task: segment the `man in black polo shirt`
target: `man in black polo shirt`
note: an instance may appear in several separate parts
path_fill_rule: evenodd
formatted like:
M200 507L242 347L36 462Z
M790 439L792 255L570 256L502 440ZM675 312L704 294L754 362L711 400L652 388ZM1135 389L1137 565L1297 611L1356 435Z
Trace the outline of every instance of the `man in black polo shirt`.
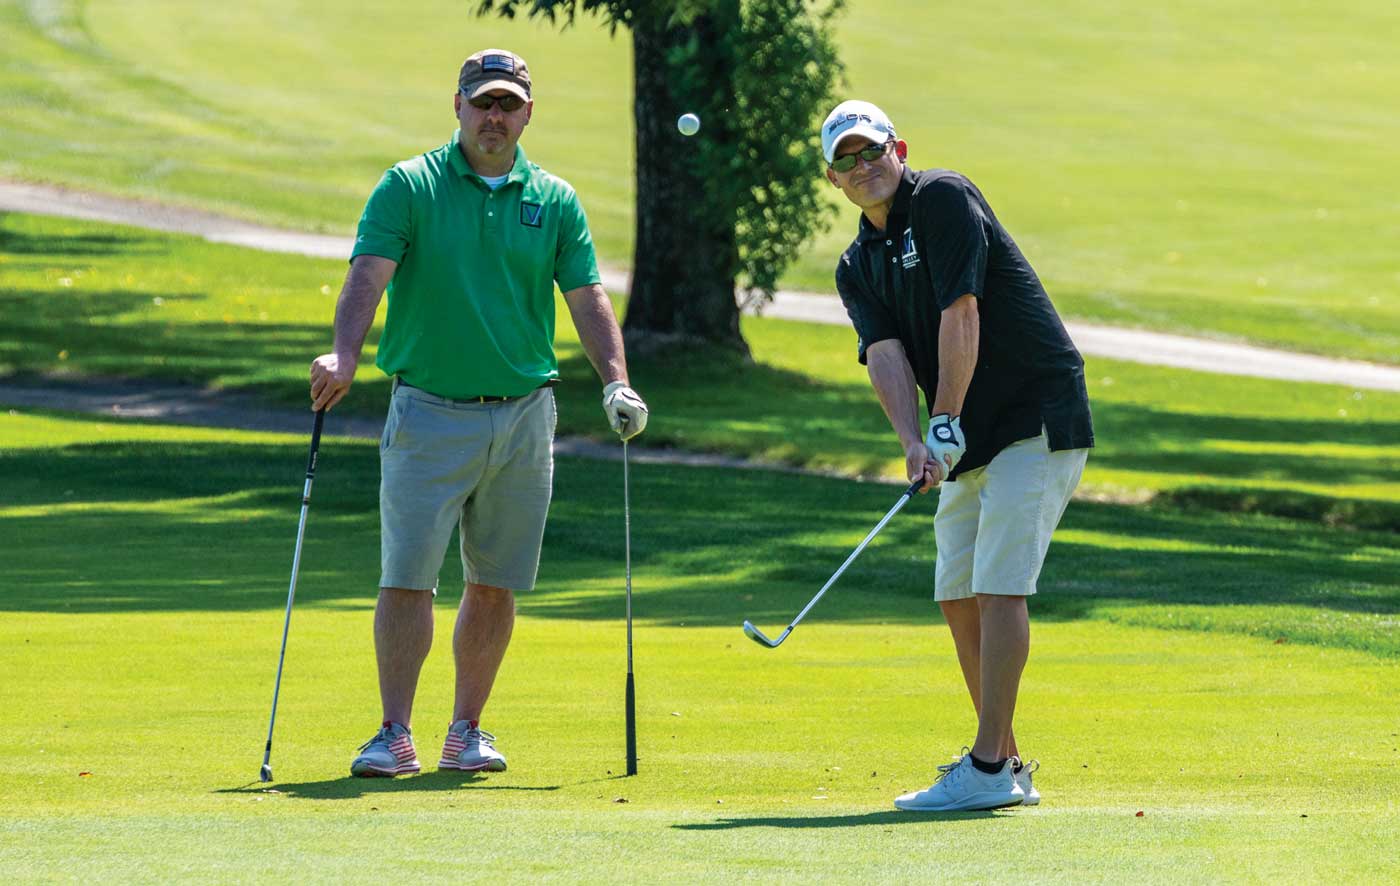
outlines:
M969 752L944 767L932 787L896 798L897 809L928 811L975 810L1039 802L1030 777L1035 765L1022 765L1011 726L1017 693L1030 642L1026 597L1033 594L1050 538L1081 475L1093 434L1081 359L1037 276L976 187L966 177L948 170L911 171L906 165L907 147L886 115L871 103L848 100L832 111L820 130L828 180L863 210L858 236L841 257L835 276L838 290L859 337L858 355L905 452L908 478L925 480L924 490L941 485L934 529L938 548L934 594L952 631L961 667L978 716L977 737ZM918 411L918 389L924 392L930 423L925 437Z

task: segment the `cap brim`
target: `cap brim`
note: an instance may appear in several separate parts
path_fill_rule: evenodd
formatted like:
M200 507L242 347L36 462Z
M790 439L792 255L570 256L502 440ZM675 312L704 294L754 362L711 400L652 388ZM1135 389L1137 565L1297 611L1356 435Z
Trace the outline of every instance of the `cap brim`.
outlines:
M518 83L508 80L493 80L475 84L466 94L466 98L471 99L493 89L501 89L510 92L525 101L531 101L529 93Z
M837 148L849 138L857 136L862 137L876 144L883 144L892 136L888 133L865 123L858 123L850 129L840 134L832 144L830 150L825 158L827 163L831 163L834 159Z

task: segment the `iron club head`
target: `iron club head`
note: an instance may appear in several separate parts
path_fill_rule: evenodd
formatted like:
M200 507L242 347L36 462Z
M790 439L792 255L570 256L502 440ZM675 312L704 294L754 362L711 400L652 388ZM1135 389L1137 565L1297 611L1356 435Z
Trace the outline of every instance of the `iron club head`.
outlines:
M273 779L272 771L269 763L261 766L260 775L260 781L264 783L271 782Z
M758 643L768 648L775 648L781 641L786 636L786 632L776 641L771 640L766 636L755 626L750 621L746 620L743 624L743 630L746 636Z

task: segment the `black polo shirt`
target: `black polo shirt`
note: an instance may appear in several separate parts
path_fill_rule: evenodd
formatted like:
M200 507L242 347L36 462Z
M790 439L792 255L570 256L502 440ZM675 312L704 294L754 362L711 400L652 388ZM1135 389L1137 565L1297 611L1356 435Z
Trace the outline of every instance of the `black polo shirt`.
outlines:
M861 216L859 234L837 263L836 286L859 337L858 360L864 365L870 344L890 338L901 341L931 413L938 380L938 340L941 312L966 293L977 297L980 331L977 362L960 415L968 449L949 479L984 465L1009 444L1039 435L1044 427L1052 450L1093 447L1093 429L1084 378L1083 362L1035 272L995 216L981 193L966 177L948 170L912 171L906 165L884 233Z

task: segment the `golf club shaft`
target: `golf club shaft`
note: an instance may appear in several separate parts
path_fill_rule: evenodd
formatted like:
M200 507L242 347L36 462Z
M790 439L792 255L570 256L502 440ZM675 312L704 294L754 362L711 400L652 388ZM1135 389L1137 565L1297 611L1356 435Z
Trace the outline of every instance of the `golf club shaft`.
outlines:
M325 411L317 410L315 416L294 553L278 666L263 765L264 769L269 766L274 728L292 609L293 605L310 499Z
M625 561L626 634L627 652L627 671L625 697L626 741L626 762L628 775L635 775L637 771L635 717L635 693L633 668L632 613L632 589L630 563L630 475L628 443L623 439L624 492Z
M912 483L896 503L869 533L806 606L792 621L784 633L791 631L817 603L869 543L905 504L916 494L923 483L923 478Z

